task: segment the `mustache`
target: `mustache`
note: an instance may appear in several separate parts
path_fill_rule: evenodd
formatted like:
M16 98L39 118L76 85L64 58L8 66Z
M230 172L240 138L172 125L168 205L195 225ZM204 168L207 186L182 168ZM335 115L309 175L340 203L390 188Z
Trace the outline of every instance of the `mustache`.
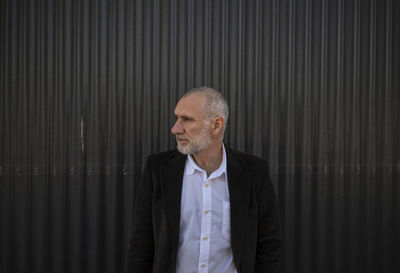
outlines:
M191 140L184 134L180 134L178 135L179 134L175 135L177 141L178 140Z

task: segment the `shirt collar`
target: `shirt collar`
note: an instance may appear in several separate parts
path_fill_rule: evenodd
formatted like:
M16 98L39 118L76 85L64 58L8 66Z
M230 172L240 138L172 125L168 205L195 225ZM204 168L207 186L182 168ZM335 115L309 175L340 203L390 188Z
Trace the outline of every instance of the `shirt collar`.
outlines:
M201 169L195 162L193 158L190 154L188 154L185 166L185 175L191 175L196 171L198 171L202 173L206 173L205 170ZM226 153L225 148L223 143L222 142L223 154L223 158L221 163L218 169L213 172L207 179L212 179L220 176L225 173L226 175L226 165L227 167L226 158Z

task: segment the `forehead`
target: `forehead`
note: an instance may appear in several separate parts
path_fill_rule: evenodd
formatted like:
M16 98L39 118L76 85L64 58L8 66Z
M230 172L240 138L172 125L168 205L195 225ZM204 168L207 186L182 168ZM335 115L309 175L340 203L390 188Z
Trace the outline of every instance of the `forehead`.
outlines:
M195 93L180 99L177 104L174 111L175 115L184 115L196 117L202 117L204 116L204 112L203 108L205 101L205 96L198 94Z

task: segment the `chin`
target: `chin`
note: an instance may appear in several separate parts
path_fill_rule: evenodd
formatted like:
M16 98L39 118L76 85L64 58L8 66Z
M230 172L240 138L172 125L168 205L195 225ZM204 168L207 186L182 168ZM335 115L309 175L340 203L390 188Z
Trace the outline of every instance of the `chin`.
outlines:
M190 153L190 147L185 146L178 144L177 147L178 151L181 153L186 155Z
M194 155L204 150L204 147L194 147L191 145L187 145L185 146L178 144L177 148L179 152L186 155L189 154Z

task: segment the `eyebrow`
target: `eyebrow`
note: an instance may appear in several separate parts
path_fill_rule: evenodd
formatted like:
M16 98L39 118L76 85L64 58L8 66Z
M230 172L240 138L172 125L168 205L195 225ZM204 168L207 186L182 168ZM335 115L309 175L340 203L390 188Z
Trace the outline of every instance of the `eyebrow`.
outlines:
M186 115L182 115L178 116L177 114L174 114L175 118L177 118L181 117L182 119L189 120L194 120L194 118Z

